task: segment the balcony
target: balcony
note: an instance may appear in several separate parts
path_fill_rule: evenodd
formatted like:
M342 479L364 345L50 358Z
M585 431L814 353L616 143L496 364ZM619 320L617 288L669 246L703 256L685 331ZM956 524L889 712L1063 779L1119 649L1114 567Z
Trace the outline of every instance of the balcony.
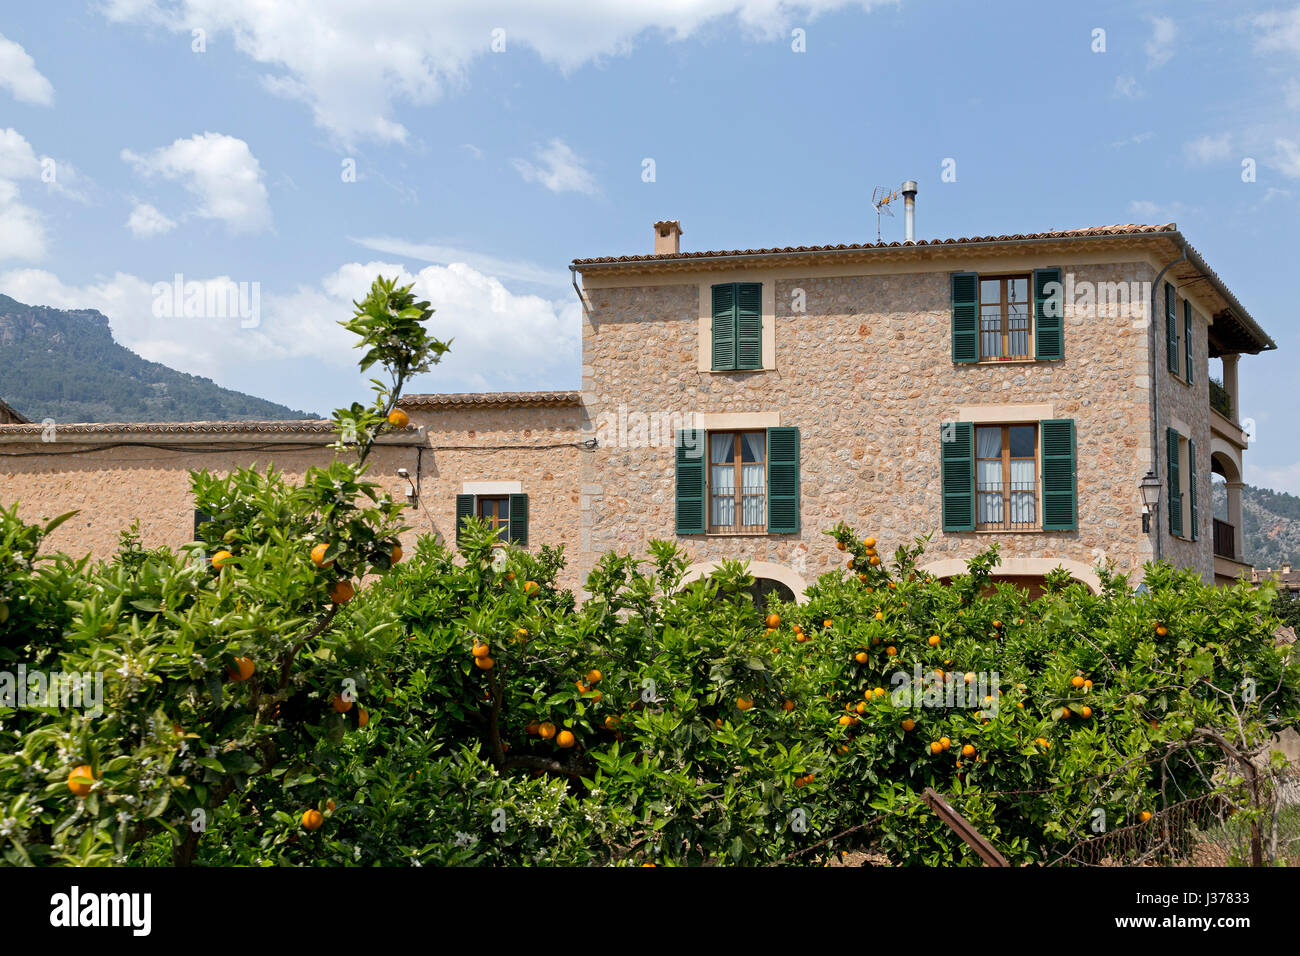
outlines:
M1237 553L1235 545L1235 526L1216 517L1213 521L1213 549L1216 556L1225 557L1235 560Z

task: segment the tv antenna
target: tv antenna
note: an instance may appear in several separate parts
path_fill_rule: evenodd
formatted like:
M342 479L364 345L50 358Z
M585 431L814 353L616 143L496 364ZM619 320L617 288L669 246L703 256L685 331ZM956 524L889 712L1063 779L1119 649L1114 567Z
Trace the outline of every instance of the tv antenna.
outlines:
M881 215L895 216L890 204L899 198L899 193L889 187L876 187L873 192L872 203L877 212L877 239L878 243L882 241L881 228Z

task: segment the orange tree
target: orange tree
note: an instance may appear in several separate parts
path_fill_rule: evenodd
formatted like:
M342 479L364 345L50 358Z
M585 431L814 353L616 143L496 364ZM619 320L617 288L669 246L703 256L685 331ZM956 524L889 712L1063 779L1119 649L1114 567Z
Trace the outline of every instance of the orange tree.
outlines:
M975 858L920 800L928 786L943 793L1014 862L1051 862L1079 840L1122 827L1140 827L1165 806L1218 789L1234 796L1235 755L1259 751L1277 729L1295 723L1300 682L1294 657L1274 647L1268 596L1244 587L1212 589L1188 572L1149 566L1144 594L1103 569L1101 594L1053 573L1040 599L991 581L997 550L976 556L966 574L942 583L916 569L923 541L885 558L844 526L831 531L846 553L847 569L821 577L801 604L754 608L743 567L728 563L707 579L682 587L685 558L672 544L652 542L649 562L607 554L589 577L581 609L553 583L561 555L500 547L489 528L469 526L458 557L432 541L422 542L414 559L354 604L336 652L379 627L393 643L383 673L373 674L374 715L358 733L316 733L315 775L301 784L303 797L327 810L322 828L307 834L291 815L230 818L258 858L281 862L678 863L808 861L835 850L870 844L898 863L971 863ZM254 805L283 803L271 780Z
M406 424L396 402L410 376L429 370L449 347L424 329L432 311L406 288L380 277L344 326L359 336L363 371L379 363L390 380L374 380L375 400L337 411L338 450L355 449L356 461L337 458L294 484L274 470L238 469L223 478L199 471L191 476L196 507L207 515L197 543L182 550L126 548L115 559L95 565L37 554L51 526L27 527L14 510L0 511L0 638L6 657L49 675L78 675L91 695L102 686L98 707L43 706L41 701L0 700L0 736L0 852L9 863L99 863L128 860L135 846L162 839L178 865L192 862L207 824L258 779L310 775L302 756L315 748L311 730L321 713L357 712L354 699L369 663L383 646L383 627L363 635L343 658L322 650L327 633L365 575L386 573L400 557L401 506L365 477L367 457L381 431Z

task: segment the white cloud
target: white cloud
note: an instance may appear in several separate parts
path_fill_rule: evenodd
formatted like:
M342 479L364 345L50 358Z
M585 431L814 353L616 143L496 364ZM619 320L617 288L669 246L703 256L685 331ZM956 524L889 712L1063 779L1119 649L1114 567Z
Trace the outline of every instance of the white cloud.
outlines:
M574 295L555 301L538 296L513 294L497 279L465 265L428 266L411 275L400 264L372 261L347 263L318 281L284 294L261 293L259 325L244 329L239 318L175 318L154 316L154 283L172 283L173 277L144 278L124 273L83 286L71 285L46 270L26 269L0 274L0 290L22 302L64 308L95 308L109 317L115 339L145 357L180 370L228 382L235 375L273 383L299 359L315 363L313 377L323 390L312 396L277 395L277 399L295 407L325 407L357 397L335 381L343 371L354 370L358 357L354 337L336 324L354 313L353 301L364 297L376 275L402 275L435 310L429 332L443 339L454 339L452 350L430 376L413 384L416 389L447 391L577 386L581 311ZM225 276L195 280L212 285L233 281ZM321 376L321 364L334 371Z
M545 148L539 149L535 155L541 165L536 165L529 161L517 158L511 161L518 172L527 182L539 182L553 192L573 191L593 195L599 191L594 179L581 160L568 145L558 138L553 138Z
M142 155L127 149L122 150L121 157L133 165L139 174L181 182L187 190L200 199L195 216L223 221L232 234L257 233L271 226L271 214L260 165L244 140L222 134L205 132Z
M17 101L37 105L50 106L53 102L53 88L48 79L37 70L33 59L20 44L10 40L0 34L0 88L8 89Z
M1174 49L1177 32L1177 27L1173 19L1169 17L1150 17L1153 28L1152 37L1146 43L1144 47L1148 60L1148 69L1155 69L1165 65L1174 55Z
M1135 77L1131 75L1117 75L1114 86L1115 95L1130 99L1136 99L1142 97L1144 94Z
M1185 144L1185 151L1188 161L1196 165L1206 165L1226 161L1231 155L1231 135L1225 132L1217 136L1206 134Z
M1280 138L1275 141L1275 151L1273 163L1286 177L1300 179L1300 145L1291 139Z
M1300 4L1293 9L1289 11L1272 11L1253 17L1253 23L1259 32L1256 38L1256 47L1262 52L1289 52L1300 56Z
M720 17L736 17L744 33L765 38L787 37L789 25L805 25L822 12L848 8L868 9L898 0L552 0L546 3L507 3L478 0L440 0L436 3L412 3L407 0L314 0L310 4L243 0L111 0L101 8L111 20L162 27L187 34L196 23L208 29L209 43L214 35L228 32L236 49L270 71L262 80L269 91L307 104L317 123L344 144L365 140L405 142L410 132L394 115L397 103L428 104L467 81L468 69L477 58L531 50L545 62L566 72L608 56L626 54L640 36L650 31L681 41ZM492 53L493 30L504 30L505 53Z
M505 279L546 286L567 287L571 284L571 274L566 270L551 270L527 261L508 260L456 248L426 243L418 243L391 237L364 237L351 240L374 252L443 265L463 263L478 271Z
M1248 461L1244 466L1244 480L1251 485L1300 496L1300 462L1277 466L1261 466Z
M16 259L34 261L42 259L48 250L43 218L37 210L21 201L19 181L38 179L42 165L29 143L15 128L0 129L0 261Z
M1132 200L1129 206L1129 212L1147 224L1160 224L1175 221L1177 217L1185 208L1182 203L1176 201L1168 204L1162 204L1149 200Z
M147 238L166 233L172 230L176 225L175 221L167 217L152 205L147 203L137 203L132 210L126 225L136 238Z

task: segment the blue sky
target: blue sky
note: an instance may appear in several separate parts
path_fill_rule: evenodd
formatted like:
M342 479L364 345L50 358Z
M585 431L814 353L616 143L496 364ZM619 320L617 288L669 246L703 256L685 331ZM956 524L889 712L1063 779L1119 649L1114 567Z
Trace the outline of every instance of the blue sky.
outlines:
M572 257L649 252L654 219L682 218L685 249L873 241L872 186L919 180L918 237L963 236L1173 219L1280 346L1279 353L1242 359L1243 413L1258 423L1247 480L1300 494L1300 451L1291 439L1297 330L1292 282L1300 236L1300 5L1293 2L1061 3L807 0L553 0L549 3L387 0L48 0L0 12L0 290L32 304L101 309L120 340L145 356L254 394L324 414L359 393L348 337L334 326L377 271L407 270L438 309L437 331L456 340L451 355L416 388L434 391L578 387L579 312L566 267ZM258 283L259 320L153 316L154 283L183 278ZM956 161L956 182L940 181L945 159ZM901 238L902 218L885 221L887 238ZM1255 182L1242 182L1244 159L1255 160ZM655 160L655 181L642 181L644 159ZM792 50L794 29L804 30L805 52Z

